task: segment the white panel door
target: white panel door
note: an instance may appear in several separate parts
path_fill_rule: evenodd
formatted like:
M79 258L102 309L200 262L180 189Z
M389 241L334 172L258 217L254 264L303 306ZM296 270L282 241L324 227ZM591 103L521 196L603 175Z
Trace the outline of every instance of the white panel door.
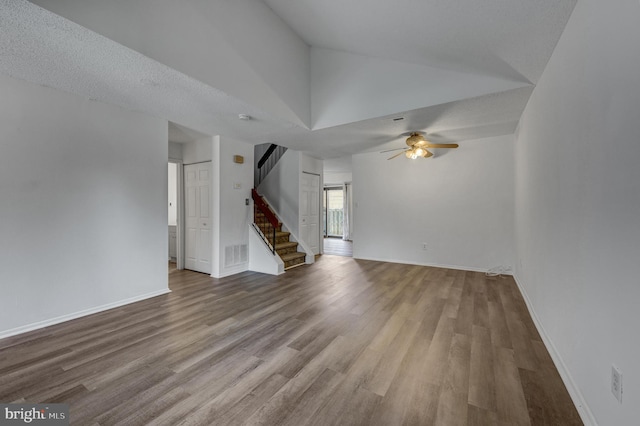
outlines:
M211 162L184 165L185 207L185 268L196 271L210 274L212 270L212 207L210 194L211 186Z
M319 202L320 192L320 176L312 174L302 173L301 182L300 219L300 235L303 241L305 241L314 254L320 254L319 234L320 214Z

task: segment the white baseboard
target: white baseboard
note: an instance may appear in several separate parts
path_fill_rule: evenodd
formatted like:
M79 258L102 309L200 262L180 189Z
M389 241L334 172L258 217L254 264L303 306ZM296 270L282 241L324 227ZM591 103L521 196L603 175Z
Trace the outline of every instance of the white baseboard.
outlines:
M211 274L209 275L213 278L219 278L217 279L223 278L234 275L244 272L249 271L248 266L248 262L239 265L227 268L226 270L217 275Z
M172 292L168 289L160 290L131 298L103 305L50 319L7 330L3 331L0 331L0 339L9 337L50 326L100 312L119 307L125 305L144 300Z
M597 422L579 389L573 379L568 369L553 342L546 332L535 311L529 297L516 274L513 277L523 297L530 314L539 333L556 367L585 426L597 426Z
M440 264L419 262L415 262L411 261L394 259L374 258L370 257L355 257L354 255L354 259L368 260L382 262L395 263L430 267L450 269L468 271L485 273L488 270L483 268L464 266L454 265Z

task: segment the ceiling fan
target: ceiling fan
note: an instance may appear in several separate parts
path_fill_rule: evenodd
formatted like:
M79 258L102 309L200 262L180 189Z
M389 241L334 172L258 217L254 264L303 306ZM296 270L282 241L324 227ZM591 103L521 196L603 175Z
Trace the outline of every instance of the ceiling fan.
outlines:
M399 150L403 151L387 159L389 160L393 159L404 153L407 158L414 159L421 157L426 158L432 157L433 153L427 150L427 148L458 148L459 145L455 143L433 143L428 140L421 134L417 132L413 132L406 140L406 144L410 147L408 149L400 148L383 151L381 153L389 152Z

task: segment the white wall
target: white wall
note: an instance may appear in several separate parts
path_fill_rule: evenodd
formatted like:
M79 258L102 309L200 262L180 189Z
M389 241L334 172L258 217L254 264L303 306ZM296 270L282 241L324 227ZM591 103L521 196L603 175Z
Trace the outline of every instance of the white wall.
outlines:
M184 164L191 164L201 162L211 161L213 158L213 137L206 137L192 142L186 143L182 145L182 159Z
M340 185L347 183L352 182L352 162L351 155L348 156L330 159L325 159L323 162L323 177L324 185L338 184Z
M331 185L343 185L341 184L352 182L352 172L325 172L323 177L324 177L324 186Z
M310 94L309 90L310 68L309 46L277 15L264 2L252 0L219 1L213 2L206 0L191 0L195 8L204 14L221 34L225 34L225 39L233 48L283 101L299 118L298 122L308 126L310 121ZM238 71L231 68L230 73Z
M271 171L261 183L258 188L258 192L265 197L268 202L279 216L281 220L290 225L289 231L297 235L299 230L299 192L300 184L299 180L300 166L300 152L290 149L288 149Z
M517 281L524 291L572 392L590 420L602 425L636 425L640 414L640 342L638 336L640 289L637 264L640 257L640 71L639 27L640 5L636 0L584 0L578 2L564 33L522 117L516 147L516 197ZM615 364L623 371L623 404L619 404L610 391L611 364Z
M284 273L284 263L279 256L274 256L270 248L265 243L263 239L251 225L248 226L249 240L249 248L250 252L248 269L251 271L259 272L272 275L279 275Z
M0 75L0 253L0 293L3 299L0 314L0 335L12 334L96 310L168 291L167 272L167 122L162 120Z
M312 157L303 153L300 153L300 168L301 172L311 173L316 174L322 176L323 172L323 160Z
M214 211L218 210L219 238L214 246L214 276L221 277L248 270L248 260L242 260L237 250L248 250L249 238L249 225L253 220L253 205L251 201L246 205L245 200L251 200L251 189L253 185L253 162L254 148L252 144L222 136L216 139L214 148L219 154L215 156L214 175L217 180L217 189L218 197L214 196L214 203L218 203L219 208L214 207ZM240 155L244 157L244 164L238 164L233 162L234 155ZM232 252L227 251L230 246Z
M181 143L169 142L168 147L168 158L171 160L183 160L182 149L183 148Z
M254 148L252 144L222 136L214 136L200 139L182 145L182 155L184 164L208 161L212 161L212 171L211 193L213 208L212 259L212 276L217 278L248 270L248 259L241 261L243 249L247 253L249 241L248 226L252 218L252 204L245 206L245 199L251 199L251 189L253 185L253 167ZM239 164L233 162L233 155L242 155L245 163ZM233 249L233 260L227 258L229 246ZM240 188L234 188L234 184L239 184Z
M308 251L308 244L300 239L300 227L301 223L300 212L301 187L300 182L302 173L320 174L320 188L322 188L323 161L294 150L288 149L259 186L258 191L269 203L285 226L294 236L297 241ZM319 215L321 212L321 191L319 197Z
M389 161L387 156L375 153L353 155L354 257L359 258L450 267L471 270L485 270L495 266L512 264L513 239L513 135L461 142L457 150L444 150L443 155L434 158L412 160L400 158ZM422 243L427 243L428 249L422 250Z

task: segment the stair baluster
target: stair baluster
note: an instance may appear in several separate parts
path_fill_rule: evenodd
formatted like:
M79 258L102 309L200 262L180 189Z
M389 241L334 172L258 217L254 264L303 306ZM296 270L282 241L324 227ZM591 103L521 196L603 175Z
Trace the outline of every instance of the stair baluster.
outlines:
M282 224L278 219L266 202L257 192L255 188L252 191L252 197L254 201L254 229L256 229L274 255L277 253L285 264L285 270L305 263L306 253L297 251L298 243L290 240L290 233L282 231Z
M269 173L274 167L287 150L287 148L280 146L276 144L271 144L256 164L258 171L256 175L256 179L257 179L254 183L256 187L264 180Z

